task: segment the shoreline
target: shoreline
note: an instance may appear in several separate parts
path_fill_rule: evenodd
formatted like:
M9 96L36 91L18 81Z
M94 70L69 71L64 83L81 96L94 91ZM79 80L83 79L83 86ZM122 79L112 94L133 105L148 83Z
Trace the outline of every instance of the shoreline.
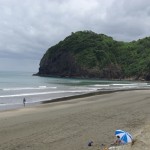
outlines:
M120 89L104 90L99 90L86 93L79 94L70 96L66 96L57 98L49 99L41 101L39 101L31 103L26 103L26 105L24 108L23 104L15 105L14 105L11 107L4 108L0 109L0 112L11 111L20 109L29 108L35 107L43 104L50 103L55 103L64 101L68 101L80 98L84 98L98 95L108 94L117 92L126 91L142 90L149 90L150 88L131 88L129 89Z
M136 78L135 76L126 78L97 78L99 77L95 78L86 77L82 77L78 76L80 77L76 76L77 77L73 76L65 76L53 75L43 74L39 74L39 72L35 73L33 73L32 76L47 77L61 78L68 79L81 79L96 80L102 80L117 81L129 81L144 82L150 82L150 80L146 80L143 78Z
M141 90L150 90L150 88L142 89L144 88L132 88L130 89L121 89L117 90L119 89L115 90L100 90L102 91L99 90L92 92L81 94L70 96L63 97L51 99L52 100L45 100L40 102L41 104L52 103L58 102L71 100L75 99L88 97L93 96L107 94L118 92L128 91Z
M128 131L136 140L133 146L128 145L123 148L126 150L134 149L135 150L140 150L141 146L144 150L148 150L147 148L150 144L150 128L149 124L150 120L149 99L149 89L143 90L131 89L133 90L120 90L108 92L108 91L103 94L101 92L95 93L91 93L94 95L84 97L76 98L69 100L63 101L59 99L56 103L50 103L48 102L31 107L27 107L20 109L10 111L0 112L0 149L9 150L13 149L18 150L36 150L54 150L52 149L59 150L68 150L86 150L91 149L96 150L100 149L101 144L109 145L115 140L114 131L117 129L122 129ZM94 141L93 147L88 147L86 143L90 140Z

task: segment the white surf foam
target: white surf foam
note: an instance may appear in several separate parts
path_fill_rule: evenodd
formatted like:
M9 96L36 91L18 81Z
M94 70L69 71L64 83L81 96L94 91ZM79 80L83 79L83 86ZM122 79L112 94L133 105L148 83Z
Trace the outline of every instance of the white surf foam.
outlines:
M7 88L1 89L4 91L11 91L24 90L28 90L41 89L56 89L58 87L50 87L44 86L41 86L37 87L23 87L19 88L21 87L11 88Z
M58 91L44 92L28 93L15 94L11 95L0 95L0 98L10 97L14 97L27 96L38 95L51 94L67 93L78 93L79 91L79 93L92 91L95 89L88 89L86 90L82 90L68 91Z
M107 84L96 84L95 85L91 85L91 86L100 87L98 86L102 87L100 86L105 87L109 87L111 85Z

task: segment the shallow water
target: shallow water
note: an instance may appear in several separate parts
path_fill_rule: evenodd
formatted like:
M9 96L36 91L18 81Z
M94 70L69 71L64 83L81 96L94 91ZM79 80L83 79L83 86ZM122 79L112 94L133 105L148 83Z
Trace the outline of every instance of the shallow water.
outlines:
M145 82L120 81L102 80L79 79L61 78L44 77L32 76L33 72L2 71L0 73L0 110L5 110L14 108L23 107L23 98L25 97L27 101L27 105L35 104L40 102L42 101L49 100L57 98L82 94L99 90L103 91L104 90L115 90L120 89L141 88L149 88L150 84Z

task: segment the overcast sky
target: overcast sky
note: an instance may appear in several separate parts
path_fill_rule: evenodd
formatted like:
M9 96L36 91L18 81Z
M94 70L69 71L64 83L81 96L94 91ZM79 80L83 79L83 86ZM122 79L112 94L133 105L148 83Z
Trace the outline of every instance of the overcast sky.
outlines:
M40 60L48 48L52 46L62 40L73 32L84 30L91 30L97 33L102 33L113 37L115 40L128 41L136 40L143 37L150 36L150 0L0 0L0 70L22 70L27 71L38 72Z

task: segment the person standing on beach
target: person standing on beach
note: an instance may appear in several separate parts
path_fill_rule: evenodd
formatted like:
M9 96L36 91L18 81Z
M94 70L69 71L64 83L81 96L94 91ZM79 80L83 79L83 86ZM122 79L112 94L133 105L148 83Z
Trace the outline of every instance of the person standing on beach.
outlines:
M24 107L25 107L26 99L24 97L23 102Z

